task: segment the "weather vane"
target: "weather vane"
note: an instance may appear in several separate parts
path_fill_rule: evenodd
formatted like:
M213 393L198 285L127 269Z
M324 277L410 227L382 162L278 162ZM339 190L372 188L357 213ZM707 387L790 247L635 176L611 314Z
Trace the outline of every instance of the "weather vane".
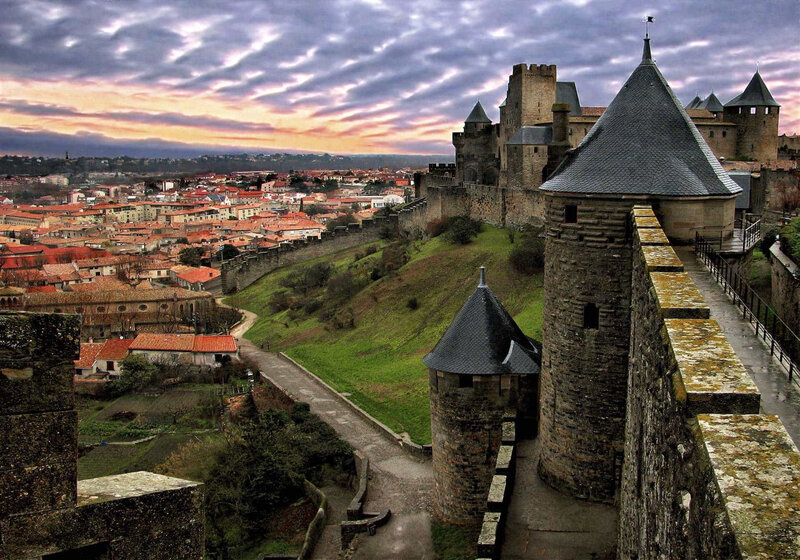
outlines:
M649 24L654 22L654 17L652 16L645 16L645 18L643 21L646 25L646 38L649 38Z

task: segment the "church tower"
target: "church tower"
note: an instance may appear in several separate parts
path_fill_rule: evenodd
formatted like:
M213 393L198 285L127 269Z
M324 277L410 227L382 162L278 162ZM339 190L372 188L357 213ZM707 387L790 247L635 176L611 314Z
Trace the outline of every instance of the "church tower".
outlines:
M550 485L577 497L600 501L613 501L618 487L623 460L630 326L632 244L630 214L634 204L652 204L666 234L674 240L690 241L697 231L713 230L730 236L735 210L735 196L742 190L727 176L652 60L649 39L645 39L643 59L593 128L539 189L545 198L546 236L543 318L543 340L539 429L541 444L539 475Z
M780 105L773 98L758 71L757 71L743 92L724 105L724 121L737 123L736 155L746 157L761 162L777 159L779 116Z
M481 268L480 283L434 348L422 361L429 368L432 453L435 487L434 504L436 517L444 521L456 524L476 524L483 513L498 451L502 440L501 425L506 409L515 409L520 420L529 426L536 421L536 398L541 359L540 345L524 334L486 284L484 269Z

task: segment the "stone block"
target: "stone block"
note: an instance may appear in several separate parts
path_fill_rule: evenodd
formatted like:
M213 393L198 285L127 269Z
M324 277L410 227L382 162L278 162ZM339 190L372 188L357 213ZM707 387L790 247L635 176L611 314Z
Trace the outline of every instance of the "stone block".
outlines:
M660 245L669 245L669 241L667 237L660 228L645 228L636 230L639 242L639 244L643 246Z
M24 467L0 470L0 518L10 515L43 511L72 506L76 503L77 467L77 462L74 458L69 462L30 467Z
M0 470L56 463L62 463L77 460L77 411L63 411L49 413L0 416Z
M477 555L488 558L496 558L497 551L501 536L500 534L501 528L501 514L496 512L485 512L477 545Z
M80 319L77 315L13 312L1 312L0 317L0 340L4 341L0 349L0 414L11 414L68 410L74 408L73 380L74 372L73 360L78 357L80 333Z
M686 400L693 414L706 413L726 414L739 413L758 414L760 405L760 393L733 349L728 342L719 324L715 320L699 319L666 319L664 322L669 336L671 357L676 363Z
M507 493L507 475L494 475L490 486L487 501L487 510L494 512L500 512L505 510L505 506Z
M650 277L655 293L660 313L663 318L685 318L708 319L711 311L687 273L683 272L651 272Z
M495 466L495 474L509 474L514 462L515 446L511 445L502 445L499 449Z
M635 216L634 219L636 227L640 229L651 228L661 228L661 224L655 216Z
M776 415L699 415L698 420L702 441L707 450L718 488L726 506L726 511L736 539L742 558L797 558L800 540L800 453Z
M512 445L516 443L516 427L515 422L502 422L502 445Z
M683 264L671 246L651 245L640 247L644 259L646 270L653 272L683 272L684 268Z

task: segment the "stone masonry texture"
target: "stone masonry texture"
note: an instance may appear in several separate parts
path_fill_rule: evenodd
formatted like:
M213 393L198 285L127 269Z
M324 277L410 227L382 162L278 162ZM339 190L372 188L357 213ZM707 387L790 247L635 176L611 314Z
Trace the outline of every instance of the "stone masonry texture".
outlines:
M631 242L629 225L632 202L581 198L571 198L548 195L546 199L547 221L543 316L543 355L540 394L540 415L541 455L539 470L541 477L552 486L578 497L607 502L614 497L622 461L629 335ZM599 329L584 328L584 308L588 303L599 307ZM577 205L577 223L565 223L565 205Z

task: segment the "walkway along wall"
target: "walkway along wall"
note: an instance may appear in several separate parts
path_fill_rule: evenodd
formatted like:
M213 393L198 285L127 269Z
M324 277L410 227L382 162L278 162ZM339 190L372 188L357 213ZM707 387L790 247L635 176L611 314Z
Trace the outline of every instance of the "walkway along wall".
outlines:
M780 242L775 242L770 249L771 257L771 303L778 315L795 334L800 333L800 269L786 254L781 251ZM794 355L796 359L800 358L800 348L794 348Z
M719 324L709 318L709 308L683 268L648 207L635 207L630 351L624 461L620 503L618 557L622 559L677 558L796 558L800 536L800 453L777 417L759 413L760 394L723 334Z
M377 217L373 220L366 219L360 224L352 224L338 227L332 232L323 232L321 240L311 237L304 240L297 240L291 244L287 244L256 251L247 251L230 260L226 261L219 266L223 293L231 293L245 288L253 283L272 270L330 254L380 239L381 230L386 223L391 227L396 226L397 216L386 218Z

